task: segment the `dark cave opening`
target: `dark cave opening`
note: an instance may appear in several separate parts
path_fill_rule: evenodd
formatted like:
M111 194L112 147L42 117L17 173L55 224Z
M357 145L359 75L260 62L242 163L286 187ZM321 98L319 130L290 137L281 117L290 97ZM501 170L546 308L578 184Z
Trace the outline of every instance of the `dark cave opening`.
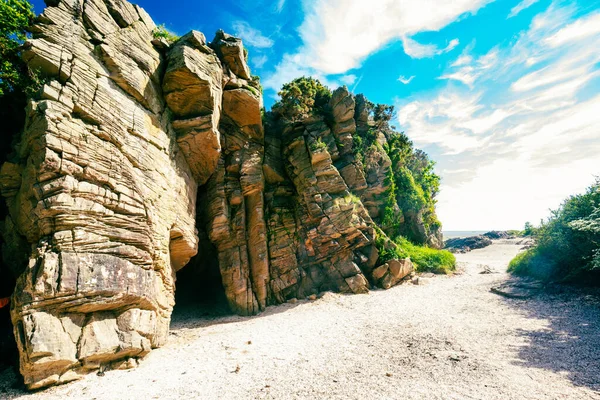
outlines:
M172 317L172 322L177 323L204 318L212 318L234 314L229 306L222 281L218 258L218 253L208 236L206 229L206 219L204 206L206 205L206 193L205 188L201 187L198 192L197 209L197 225L199 240L198 254L190 260L188 264L177 273L176 277L175 304Z
M17 366L18 362L18 352L16 342L13 333L13 327L10 315L10 305L7 301L13 291L15 283L11 273L0 266L0 372L12 366Z
M23 255L15 255L9 253L15 250L6 245L6 219L8 215L8 209L5 199L0 199L0 242L0 371L18 364L18 352L13 333L13 328L10 315L10 304L2 304L11 296L15 286L15 277L18 273L20 263ZM23 90L17 88L0 95L0 119L3 123L3 139L0 143L0 166L7 161L17 162L16 144L19 140L25 124L25 110L27 103L27 96Z
M207 255L200 253L190 261L190 263L177 273L177 277L175 295L175 304L173 312L173 320L178 321L184 319L204 317L216 317L232 314L228 304L221 278L218 261L205 256Z

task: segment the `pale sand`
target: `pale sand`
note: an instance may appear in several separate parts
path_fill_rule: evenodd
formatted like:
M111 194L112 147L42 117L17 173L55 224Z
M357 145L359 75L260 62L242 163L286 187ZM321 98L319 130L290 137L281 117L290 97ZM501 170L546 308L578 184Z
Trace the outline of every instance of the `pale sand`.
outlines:
M260 316L252 318L228 317L180 320L174 324L168 345L155 351L135 370L106 372L104 377L94 375L78 382L29 395L9 388L15 382L11 372L0 376L0 397L23 399L229 399L330 399L600 399L600 309L596 297L569 290L542 294L528 300L505 299L490 292L490 287L509 278L504 272L508 261L520 250L514 241L501 241L488 248L457 255L463 272L459 276L427 278L424 285L403 284L388 291L374 291L367 295L348 296L329 294L314 302L305 301L270 308ZM482 264L488 265L498 273L482 275Z

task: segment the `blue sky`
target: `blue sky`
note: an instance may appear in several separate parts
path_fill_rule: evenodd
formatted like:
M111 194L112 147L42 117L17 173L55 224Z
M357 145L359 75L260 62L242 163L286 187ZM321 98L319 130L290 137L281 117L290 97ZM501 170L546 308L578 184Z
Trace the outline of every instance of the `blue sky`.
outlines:
M518 229L527 221L537 222L569 195L585 190L600 172L600 0L457 0L449 1L427 0L273 0L203 2L138 0L156 21L179 35L193 29L204 31L209 41L218 28L242 37L250 52L250 63L254 74L260 75L265 89L265 106L271 106L282 83L303 75L313 75L333 88L345 83L354 93L364 93L373 101L395 105L399 115L394 124L437 161L437 171L442 177L442 190L439 197L438 212L446 230ZM33 1L37 12L43 9L42 1Z

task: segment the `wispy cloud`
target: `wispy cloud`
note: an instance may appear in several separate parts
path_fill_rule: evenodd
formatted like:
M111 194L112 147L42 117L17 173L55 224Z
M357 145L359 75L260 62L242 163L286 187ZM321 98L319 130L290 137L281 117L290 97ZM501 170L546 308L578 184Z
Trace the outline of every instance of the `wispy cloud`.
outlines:
M598 12L578 20L566 26L553 35L546 39L546 41L550 46L555 47L560 46L573 41L585 39L586 38L600 33L600 12Z
M260 30L253 28L250 24L245 21L235 21L232 25L233 30L236 36L241 37L244 43L252 47L259 48L268 48L273 47L274 41L268 37L264 36Z
M540 0L522 0L521 2L511 9L511 11L507 18L511 18L517 15L522 11L530 7L539 1Z
M554 4L534 18L529 28L506 47L497 47L482 56L475 56L466 51L450 65L443 78L449 80L448 85L432 96L398 104L399 122L415 143L433 154L443 174L443 184L439 202L439 214L448 229L500 229L519 228L527 219L535 222L546 215L548 208L556 208L563 198L584 189L600 171L597 160L600 149L598 130L600 123L600 97L591 85L600 79L600 31L597 12L575 19L575 9ZM511 214L495 211L503 209L511 209ZM451 81L467 83L466 88Z
M257 55L259 56L252 57L250 60L252 66L259 69L263 67L268 60L268 57L265 55Z
M475 59L471 56L467 54L462 55L450 65L450 68L438 79L457 80L468 86L472 87L475 81L489 69L495 65L498 59L498 50L494 48L486 54Z
M285 54L273 73L264 80L266 88L276 89L291 78L306 75L324 76L343 73L359 66L362 60L391 41L404 38L409 38L420 32L439 30L466 14L473 14L492 0L458 0L442 3L437 0L407 0L400 2L393 0L356 1L352 2L341 0L303 0L304 20L298 31L303 43L296 52ZM443 51L449 51L457 45L459 41L452 41ZM436 46L427 50L435 52L440 51ZM366 25L369 29L356 29Z
M421 44L412 39L408 37L405 37L401 40L403 41L404 49L405 53L410 57L419 59L422 58L428 58L448 52L452 50L459 45L459 40L455 39L451 40L449 44L445 48L439 49L436 45L430 44Z
M357 80L354 85L351 89L350 91L353 93L356 93L356 90L359 85L360 84L362 80L364 75L361 75Z
M412 76L408 78L404 77L405 76L400 76L398 79L398 81L405 85L409 84L415 77L416 76Z
M285 6L286 0L278 0L277 4L276 5L275 10L277 13L281 13L283 10Z
M339 77L340 82L341 82L346 85L349 86L355 83L356 79L357 79L356 75L352 74L348 74L350 75L345 75L340 78Z

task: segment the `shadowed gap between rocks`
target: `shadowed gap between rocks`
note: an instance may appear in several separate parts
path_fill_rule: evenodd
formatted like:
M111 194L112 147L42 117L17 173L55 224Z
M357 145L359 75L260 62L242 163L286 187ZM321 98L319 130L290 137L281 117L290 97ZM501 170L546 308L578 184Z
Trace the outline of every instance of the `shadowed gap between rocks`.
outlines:
M203 211L205 207L200 206L206 201L206 186L198 188L198 203L197 225L199 241L198 254L190 260L188 264L177 273L175 296L175 305L173 311L171 324L201 319L207 319L230 315L234 315L229 306L222 281L218 258L218 254L216 249L209 239L206 228L206 218Z
M3 139L0 143L0 162L4 163L14 156L15 141L19 138L24 126L25 118L26 96L24 92L17 90L0 97L0 118L3 122ZM0 223L0 302L12 295L16 282L16 275L19 271L19 263L15 258L19 258L19 255L10 255L10 247L6 242L4 235L6 220L9 214L6 202L2 201L0 205L0 220L4 222ZM13 366L18 368L18 351L13 332L13 327L10 315L10 303L0 308L0 371ZM21 257L28 257L24 253Z

